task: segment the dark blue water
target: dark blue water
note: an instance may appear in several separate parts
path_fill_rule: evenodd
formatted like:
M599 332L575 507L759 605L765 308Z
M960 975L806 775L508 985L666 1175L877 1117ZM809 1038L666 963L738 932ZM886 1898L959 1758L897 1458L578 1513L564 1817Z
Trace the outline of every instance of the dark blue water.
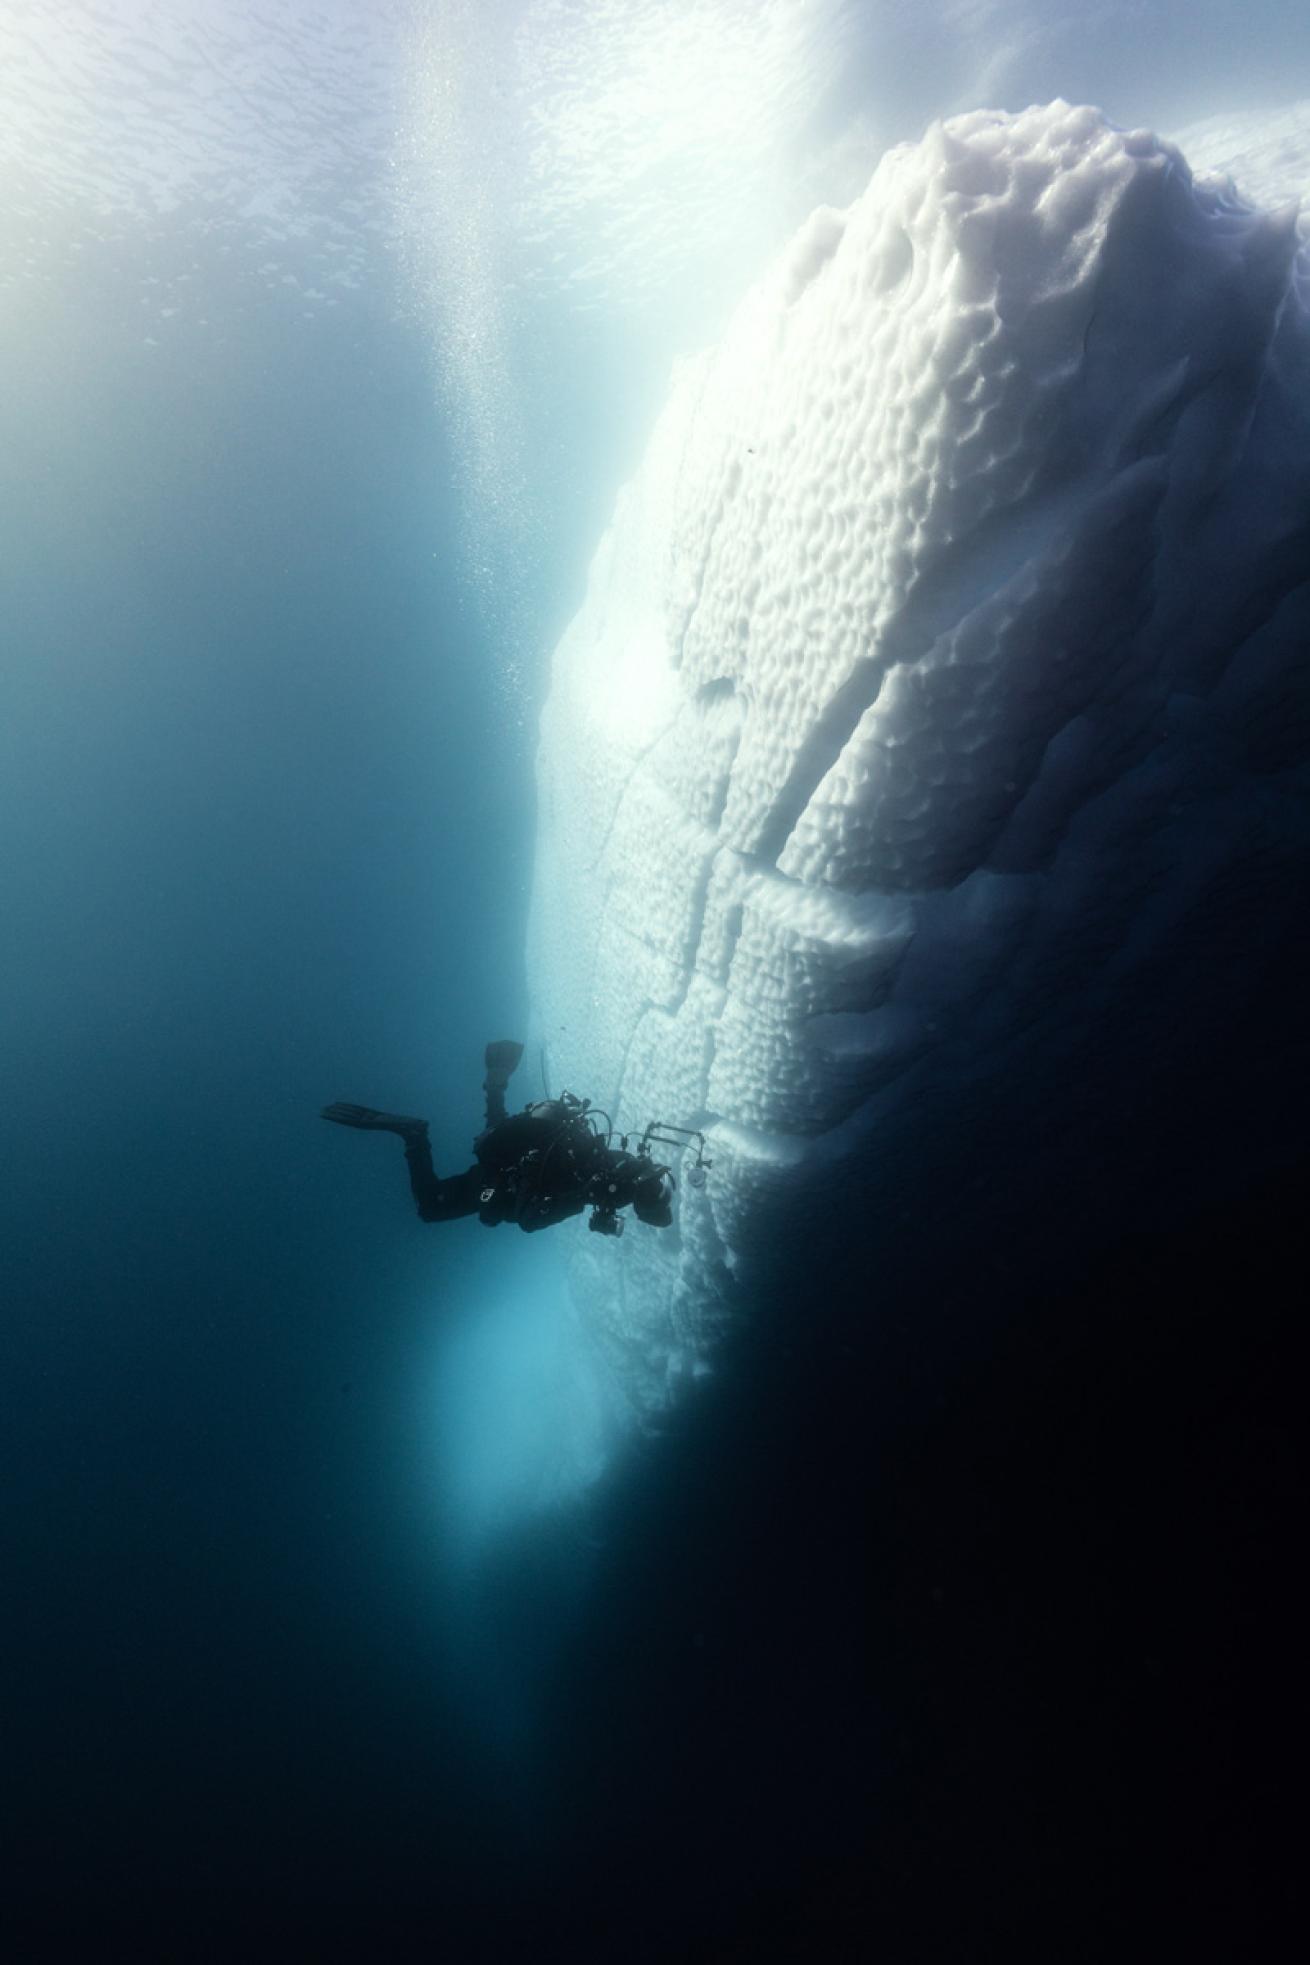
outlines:
M432 1239L413 1215L397 1144L329 1130L315 1115L329 1097L355 1097L430 1114L438 1160L462 1166L480 1117L481 1045L524 1024L523 938L532 817L530 704L511 713L493 650L459 606L444 521L455 495L422 346L380 304L311 339L287 305L224 312L222 349L147 350L105 266L78 277L27 371L35 392L12 418L3 479L5 1060L3 1169L4 1441L9 1793L21 1804L16 1849L27 1889L142 1903L160 1893L301 1891L334 1873L356 1879L477 1809L484 1786L468 1764L467 1681L442 1682L444 1650L462 1642L442 1553L439 1334L550 1288L472 1223Z

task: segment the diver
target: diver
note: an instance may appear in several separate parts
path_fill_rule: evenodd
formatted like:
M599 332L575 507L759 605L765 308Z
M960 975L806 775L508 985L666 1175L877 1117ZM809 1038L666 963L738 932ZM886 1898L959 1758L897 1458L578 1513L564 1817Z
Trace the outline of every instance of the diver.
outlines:
M625 1135L616 1146L612 1133L599 1131L590 1103L567 1094L539 1101L510 1116L504 1094L524 1048L512 1039L489 1043L485 1053L486 1129L474 1140L475 1165L444 1180L434 1173L427 1121L343 1102L327 1105L320 1115L330 1122L358 1129L391 1132L402 1138L413 1196L423 1221L446 1221L476 1214L489 1227L511 1219L528 1232L560 1223L591 1205L590 1229L613 1236L622 1234L625 1223L620 1211L630 1205L637 1220L657 1228L671 1226L673 1178L669 1168L654 1161L645 1137L636 1151L629 1151Z

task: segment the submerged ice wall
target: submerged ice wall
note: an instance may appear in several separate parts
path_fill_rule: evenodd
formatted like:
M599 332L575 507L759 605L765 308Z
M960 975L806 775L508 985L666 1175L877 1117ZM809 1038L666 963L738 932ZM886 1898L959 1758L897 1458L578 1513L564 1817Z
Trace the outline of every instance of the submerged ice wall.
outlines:
M705 1189L681 1188L675 1232L636 1227L618 1244L579 1232L570 1255L573 1294L638 1408L657 1409L707 1361L738 1304L763 1288L782 1219L875 1243L897 1167L921 1151L925 1110L975 1111L1040 1056L1043 1069L1115 1049L1115 1031L1183 1004L1202 1024L1308 845L1306 760L1310 753L1310 339L1296 213L1249 210L1226 184L1194 179L1175 147L1060 102L1016 115L968 114L889 154L848 211L819 210L738 312L719 346L680 368L642 464L595 555L584 603L558 647L543 721L531 973L551 1086L590 1092L624 1130L654 1117L710 1130L715 1168ZM1218 917L1229 930L1199 949L1196 936Z

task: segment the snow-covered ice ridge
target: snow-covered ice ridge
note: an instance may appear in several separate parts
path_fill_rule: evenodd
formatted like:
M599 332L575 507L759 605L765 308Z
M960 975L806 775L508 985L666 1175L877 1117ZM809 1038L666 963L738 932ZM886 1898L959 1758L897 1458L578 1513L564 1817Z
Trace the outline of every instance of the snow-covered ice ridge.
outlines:
M865 1233L878 1166L892 1163L925 1083L1012 1070L1036 1031L1085 1024L1186 931L1196 899L1270 853L1307 852L1305 647L1310 639L1310 339L1295 210L1254 211L1150 132L1112 129L1095 110L1059 102L1015 115L971 113L889 153L849 210L819 209L736 314L720 345L680 368L644 459L595 555L585 601L557 648L540 744L540 829L530 961L550 1080L593 1095L624 1129L657 1117L710 1131L715 1168L705 1189L681 1188L676 1233L635 1228L620 1244L579 1233L570 1253L573 1292L639 1408L657 1409L707 1361L736 1300L750 1292L761 1224L847 1175L864 1197L850 1233Z

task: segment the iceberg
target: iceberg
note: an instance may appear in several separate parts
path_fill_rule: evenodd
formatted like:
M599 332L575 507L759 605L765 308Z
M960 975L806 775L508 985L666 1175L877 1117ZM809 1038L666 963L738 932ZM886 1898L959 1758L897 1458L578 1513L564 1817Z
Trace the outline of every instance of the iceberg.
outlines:
M900 1237L914 1180L986 1162L989 1113L1016 1090L1141 1070L1155 1046L1210 1029L1287 909L1310 860L1310 349L1307 252L1296 208L1253 209L1222 179L1195 178L1174 144L1061 101L1015 114L972 112L887 153L851 207L817 211L742 304L718 345L679 366L643 460L594 556L583 603L555 651L538 752L540 816L529 947L536 1023L550 1085L590 1093L624 1132L657 1118L708 1133L709 1181L681 1184L675 1230L573 1238L567 1255L573 1299L636 1412L656 1416L711 1367L725 1337L817 1235L871 1270ZM1032 1154L1062 1150L1036 1123Z

